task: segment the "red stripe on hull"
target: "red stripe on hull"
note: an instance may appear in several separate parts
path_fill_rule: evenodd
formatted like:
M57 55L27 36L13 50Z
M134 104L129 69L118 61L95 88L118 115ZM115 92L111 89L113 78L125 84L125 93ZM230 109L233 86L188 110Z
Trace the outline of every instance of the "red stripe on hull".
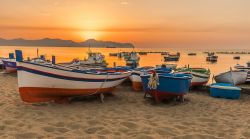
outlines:
M141 91L143 89L142 84L141 82L132 82L132 86L134 91Z
M176 97L180 96L181 97L187 93L179 93L165 92L161 92L156 90L152 90L147 93L151 94L154 98L156 103L158 103L162 101L164 99Z
M15 68L9 67L5 67L5 72L8 73L17 72L17 69Z
M206 82L193 82L192 81L191 86L202 86L208 83Z
M44 102L49 102L53 101L56 102L57 100L68 99L69 97L78 96L82 96L86 95L86 96L90 95L94 95L102 93L111 93L114 89L115 87L110 88L96 89L67 89L51 88L47 88L29 87L21 87L19 88L19 92L21 99L25 102L31 103ZM97 93L94 92L98 91L97 92ZM94 93L96 94L93 94Z

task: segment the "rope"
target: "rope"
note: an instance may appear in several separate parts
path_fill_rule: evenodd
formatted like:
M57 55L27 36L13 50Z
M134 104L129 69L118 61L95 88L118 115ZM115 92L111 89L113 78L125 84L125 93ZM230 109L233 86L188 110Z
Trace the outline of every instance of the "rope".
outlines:
M157 87L159 84L159 79L158 74L154 72L152 75L151 73L148 84L149 89L157 89Z
M106 82L107 82L109 74L108 73L107 71L107 75L105 81L103 82L102 83L100 86L95 92L88 95L86 96L90 96L98 93Z

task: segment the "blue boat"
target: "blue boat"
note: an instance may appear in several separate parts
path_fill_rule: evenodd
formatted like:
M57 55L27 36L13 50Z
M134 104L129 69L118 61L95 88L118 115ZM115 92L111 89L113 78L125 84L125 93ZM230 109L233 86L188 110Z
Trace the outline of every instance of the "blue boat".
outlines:
M3 65L7 73L14 72L16 72L17 68L16 70L17 66L16 68L16 60L14 56L14 53L9 53L9 58L6 58L2 59Z
M150 74L146 74L141 75L142 82L145 93L145 94L149 94L153 97L154 97L156 103L158 103L162 100L166 98L177 97L183 98L184 95L188 93L191 82L192 77L190 75L184 74L164 73L156 74L156 70L154 73Z
M240 97L241 92L241 88L235 86L231 84L223 83L214 83L216 84L212 84L210 87L210 95L213 97L218 97L230 99L239 99Z

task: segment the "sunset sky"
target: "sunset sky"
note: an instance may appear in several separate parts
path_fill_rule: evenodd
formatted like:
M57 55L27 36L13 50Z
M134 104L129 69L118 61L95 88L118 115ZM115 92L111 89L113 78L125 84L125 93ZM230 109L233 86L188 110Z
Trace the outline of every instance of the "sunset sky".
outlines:
M76 41L83 41L87 39L94 38L100 40L107 40L125 42L132 42L138 47L229 47L250 47L250 0L1 0L0 5L0 37L8 39L16 38L35 39L48 37L53 38L70 39Z

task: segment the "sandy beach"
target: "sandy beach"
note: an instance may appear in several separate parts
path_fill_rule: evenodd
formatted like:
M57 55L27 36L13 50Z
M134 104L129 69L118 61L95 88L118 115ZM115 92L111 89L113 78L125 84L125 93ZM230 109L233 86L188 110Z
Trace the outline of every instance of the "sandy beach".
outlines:
M242 95L240 100L233 100L221 99L209 97L208 92L191 91L186 97L187 101L183 103L171 102L152 105L150 100L143 99L143 92L133 92L130 86L126 85L119 86L114 92L114 96L106 96L103 104L99 99L95 97L71 102L70 104L55 104L51 103L35 104L24 104L19 97L17 85L17 79L16 74L0 74L0 97L1 95L0 106L1 115L0 124L0 138L89 138L98 138L102 139L109 138L136 138L140 139L167 138L182 138L186 139L204 138L226 138L230 139L243 138L250 138L250 96L245 94Z

